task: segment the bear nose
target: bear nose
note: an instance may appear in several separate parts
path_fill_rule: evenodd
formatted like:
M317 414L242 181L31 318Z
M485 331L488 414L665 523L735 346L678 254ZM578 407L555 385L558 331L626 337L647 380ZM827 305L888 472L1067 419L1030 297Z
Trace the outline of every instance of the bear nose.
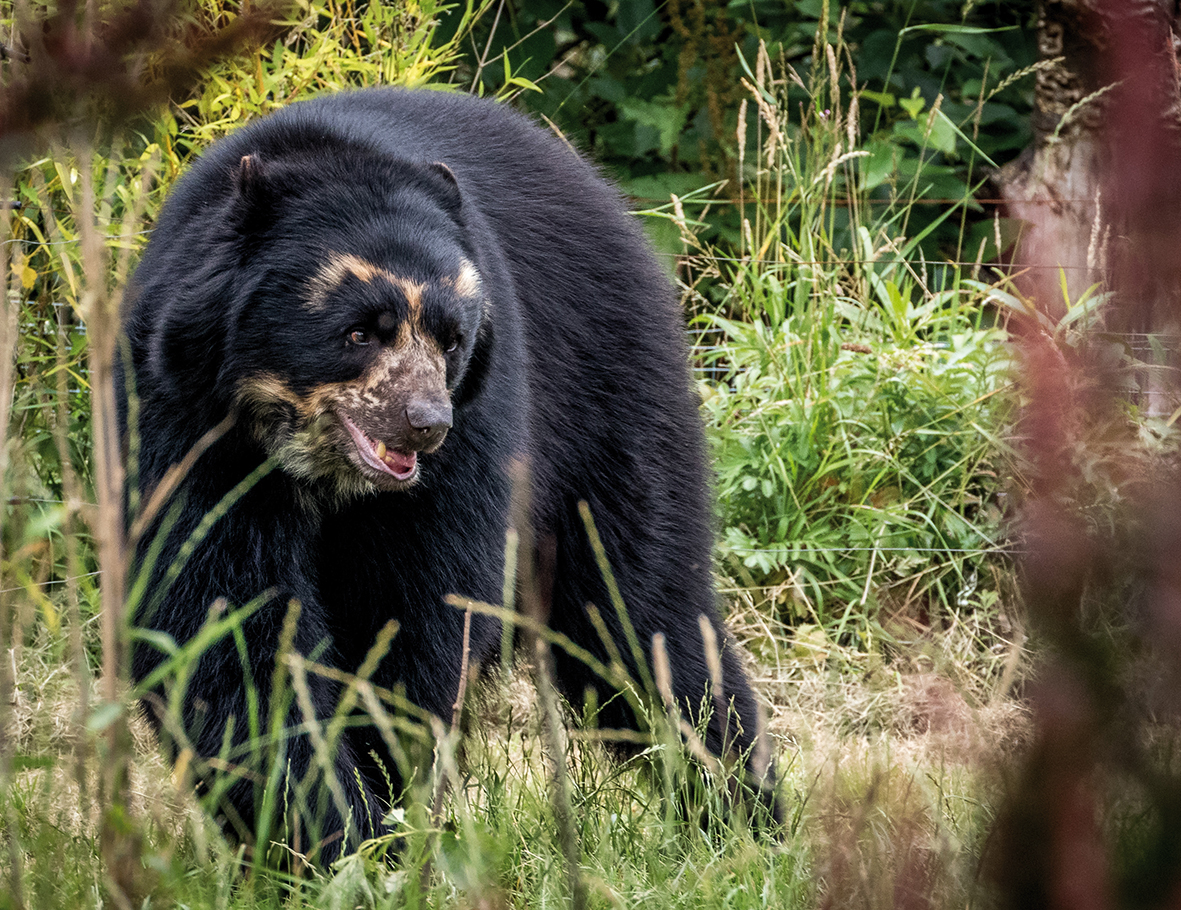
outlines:
M417 400L409 403L406 409L406 417L412 431L411 436L414 449L428 449L441 443L452 424L452 409L450 403L425 400Z

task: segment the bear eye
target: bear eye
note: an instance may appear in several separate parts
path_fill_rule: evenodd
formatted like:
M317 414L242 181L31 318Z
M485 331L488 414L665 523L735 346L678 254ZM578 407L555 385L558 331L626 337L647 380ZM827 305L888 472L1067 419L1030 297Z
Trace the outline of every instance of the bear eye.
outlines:
M364 330L360 329L353 329L348 336L348 340L351 344L358 345L368 345L371 340L370 334Z
M453 353L458 349L460 342L459 336L454 336L446 348L444 353Z

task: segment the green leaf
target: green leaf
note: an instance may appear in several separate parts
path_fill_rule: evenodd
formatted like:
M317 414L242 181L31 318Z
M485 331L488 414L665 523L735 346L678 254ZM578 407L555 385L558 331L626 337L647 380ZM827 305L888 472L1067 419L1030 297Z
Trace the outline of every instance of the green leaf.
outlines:
M689 110L689 104L676 105L671 99L662 102L658 99L651 102L638 99L628 99L620 103L619 107L626 117L642 125L656 129L662 154L668 154L676 144L685 125Z
M867 100L872 101L887 109L893 108L897 103L896 97L893 93L885 92L876 92L863 89L860 93L860 97Z
M868 156L859 160L858 168L859 178L859 189L864 192L870 191L884 183L892 176L895 170L895 155L897 147L893 142L878 140L871 140L867 145L865 150L869 152Z
M900 99L899 104L905 110L912 120L917 120L919 115L925 107L926 103L925 99L921 96L920 89L916 86L913 90L911 96L905 99Z
M105 730L123 714L123 705L118 702L103 702L94 709L87 721L86 726L88 732L99 733Z
M956 150L956 137L958 130L952 122L941 111L937 111L929 131L928 140L930 146L946 155L954 155Z
M989 28L954 24L924 23L903 28L900 32L900 37L913 32L936 32L944 34L955 34L968 35L997 33L1017 30L1018 26L1008 26Z

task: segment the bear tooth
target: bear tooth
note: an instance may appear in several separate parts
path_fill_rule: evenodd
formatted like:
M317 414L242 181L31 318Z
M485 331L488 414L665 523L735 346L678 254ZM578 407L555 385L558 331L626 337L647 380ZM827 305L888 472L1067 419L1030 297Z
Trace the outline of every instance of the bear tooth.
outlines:
M378 442L375 448L375 454L379 460L384 460L387 452L387 447L383 441L378 441Z

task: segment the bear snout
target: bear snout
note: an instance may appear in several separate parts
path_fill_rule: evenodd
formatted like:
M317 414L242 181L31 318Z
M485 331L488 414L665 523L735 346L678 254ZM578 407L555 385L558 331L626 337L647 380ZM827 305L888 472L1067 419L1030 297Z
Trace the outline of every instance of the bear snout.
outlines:
M417 451L433 450L441 444L452 425L452 408L450 402L425 399L415 399L407 404L405 415L409 428L407 436L410 447Z

